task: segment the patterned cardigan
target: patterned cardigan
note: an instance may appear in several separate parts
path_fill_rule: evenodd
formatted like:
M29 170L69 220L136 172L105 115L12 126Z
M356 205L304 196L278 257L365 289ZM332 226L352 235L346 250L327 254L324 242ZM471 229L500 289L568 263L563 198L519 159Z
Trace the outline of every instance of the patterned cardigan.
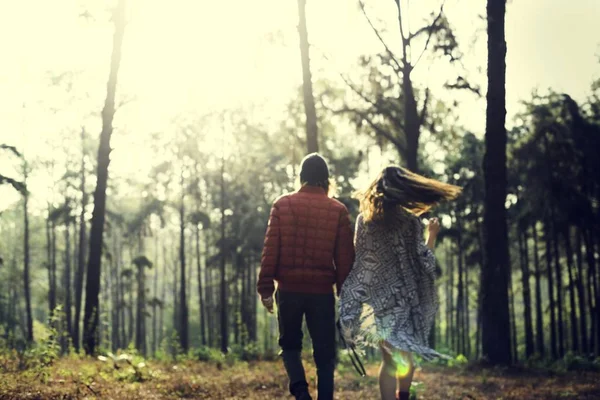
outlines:
M364 223L362 216L357 219L355 238L356 259L352 270L342 288L340 299L340 320L344 336L348 339L357 342L362 340L368 344L375 345L384 340L396 349L416 353L427 359L444 356L429 348L428 337L437 309L437 300L435 284L435 259L432 251L426 246L423 235L423 226L417 217L405 211L399 211L384 223ZM364 313L363 304L369 312Z

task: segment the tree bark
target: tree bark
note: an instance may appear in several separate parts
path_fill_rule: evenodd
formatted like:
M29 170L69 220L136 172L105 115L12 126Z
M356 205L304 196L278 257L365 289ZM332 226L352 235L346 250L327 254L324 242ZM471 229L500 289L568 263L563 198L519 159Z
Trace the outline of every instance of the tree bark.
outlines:
M511 364L510 324L508 290L510 271L508 245L508 236L505 205L507 181L506 162L506 146L507 138L505 126L505 79L506 65L505 18L506 4L505 0L487 0L488 40L488 83L487 100L484 169L485 185L484 213L485 264L482 273L482 344L483 356L492 364Z
M142 353L145 357L147 353L145 335L145 305L146 301L145 296L145 280L144 265L142 264L137 265L137 283L138 291L137 296L136 319L135 344L136 349Z
M553 211L552 212L552 237L554 256L554 261L557 295L557 309L558 349L558 355L561 359L565 354L564 322L563 313L563 305L564 307L563 298L562 273L558 243L558 234Z
M570 314L571 342L571 350L575 353L579 352L579 337L577 323L577 307L575 297L575 290L576 286L574 277L573 276L573 254L571 244L570 228L567 228L563 233L566 253L567 257L568 276L569 288Z
M200 244L200 230L198 224L196 227L196 250L197 272L199 303L200 330L201 342L202 346L206 346L207 342L206 341L205 312L204 295L203 291L202 276L203 278L202 269L201 255ZM203 231L204 229L207 227L203 227Z
M33 335L33 324L31 304L30 281L30 243L29 220L29 212L28 207L29 197L29 193L25 192L23 199L24 225L24 268L23 273L24 291L26 310L26 339L28 343L33 343L34 338ZM24 174L24 184L27 185L27 178L28 174L27 170L27 166L24 162L23 168Z
M460 225L458 229L459 230L457 246L457 255L458 277L458 285L457 290L458 290L456 302L456 320L455 325L458 338L458 352L464 355L466 346L464 331L464 297L463 266L462 245L460 231Z
M299 23L298 27L300 44L301 62L302 66L303 84L303 96L306 119L307 153L313 153L318 152L318 130L315 103L313 93L312 80L310 66L309 45L306 18L306 0L298 0Z
M84 314L84 348L87 355L94 354L98 340L97 334L99 322L99 301L101 270L101 264L106 202L106 189L108 181L108 169L110 161L110 141L113 130L112 124L115 112L115 97L118 73L120 65L122 44L125 30L125 6L126 0L119 0L114 16L115 30L113 40L110 73L107 85L107 94L102 115L102 129L98 154L97 181L94 197L94 208L92 216L90 235L90 250L87 269L86 290L86 298Z
M110 274L111 280L110 284L111 288L111 299L112 304L111 315L111 343L113 352L115 352L120 346L119 327L120 329L119 316L119 278L120 268L119 266L121 261L120 258L119 248L118 231L113 234L112 249L114 259Z
M515 306L515 297L513 289L512 277L509 277L509 313L511 329L511 344L512 362L517 364L518 360L517 339L516 319Z
M78 252L77 267L75 275L75 312L73 324L73 340L76 351L79 352L80 348L80 330L81 312L84 276L85 275L86 233L87 228L85 218L85 211L87 204L86 179L85 162L85 131L82 127L81 134L81 144L82 148L81 163L81 176L80 189L82 197L81 202L81 209L79 217L79 233Z
M583 354L587 354L589 350L587 336L587 319L586 306L585 291L583 273L583 265L582 246L581 231L578 227L576 234L576 246L575 250L577 269L577 289L579 308L581 340L581 347Z
M151 349L153 357L156 355L157 347L157 332L158 328L157 323L157 309L158 289L158 252L159 246L158 237L157 235L155 242L155 252L154 259L156 263L154 267L153 288L153 293L152 316L152 347Z
M225 184L224 180L225 166L225 159L223 154L221 168L221 238L221 265L220 271L221 275L220 290L220 311L221 345L221 350L224 354L228 352L228 342L229 338L228 325L228 311L227 296L226 273L226 253L227 251L225 226L226 228L225 211Z
M544 336L544 325L542 307L541 274L538 247L538 238L536 224L534 221L532 224L532 235L534 243L534 257L535 279L536 314L536 345L537 351L542 357L545 355Z
M65 292L65 310L66 328L69 336L71 339L73 334L72 325L72 310L71 287L71 257L70 224L70 216L67 214L65 224L65 247L66 245L65 254L64 288Z
M179 212L180 214L180 244L179 248L180 270L180 283L179 287L180 291L179 308L179 332L180 344L184 352L187 353L188 349L188 311L187 304L186 279L185 228L185 193L183 169L181 170L181 200Z
M534 347L533 328L532 319L531 302L530 283L529 260L527 241L527 229L519 227L517 231L520 252L521 254L521 273L523 292L524 318L525 326L526 358L529 359L535 352Z
M550 312L550 322L551 354L553 359L558 359L558 354L556 328L555 299L554 301L554 283L552 267L552 252L550 232L550 227L548 222L546 220L545 225L546 255L547 278L548 284L549 312Z

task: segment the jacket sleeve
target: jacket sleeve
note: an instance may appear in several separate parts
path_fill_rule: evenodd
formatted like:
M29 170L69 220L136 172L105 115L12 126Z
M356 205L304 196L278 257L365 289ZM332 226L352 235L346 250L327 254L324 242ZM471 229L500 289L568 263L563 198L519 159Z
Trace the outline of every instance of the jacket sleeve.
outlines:
M267 298L272 296L275 289L274 280L279 261L280 245L280 221L279 210L275 202L271 210L267 230L265 236L264 245L261 260L261 266L257 286L258 292L262 298Z
M348 210L344 207L340 215L338 226L334 255L334 261L336 269L336 289L339 297L341 292L341 288L349 274L354 262L355 254L353 239L353 235Z

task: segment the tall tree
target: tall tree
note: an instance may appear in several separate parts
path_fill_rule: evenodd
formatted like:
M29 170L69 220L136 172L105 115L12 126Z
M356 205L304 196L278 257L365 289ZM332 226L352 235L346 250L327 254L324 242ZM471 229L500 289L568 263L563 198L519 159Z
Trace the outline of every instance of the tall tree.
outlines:
M75 312L73 324L73 342L76 350L79 351L80 347L80 329L81 311L83 288L83 284L85 272L86 250L86 236L87 226L85 218L85 214L87 203L85 157L85 128L81 129L81 165L80 176L81 206L79 217L79 234L77 258L77 268L75 274Z
M33 324L31 304L30 277L30 242L29 219L29 211L28 207L29 197L29 193L25 190L23 194L24 230L24 267L23 274L24 292L26 307L26 338L29 343L33 343ZM23 160L23 184L26 188L28 173L28 164Z
M106 191L108 180L108 169L110 161L110 142L113 130L113 122L115 111L115 98L118 74L121 60L121 53L126 24L125 11L126 0L119 0L113 16L114 28L113 44L110 69L105 102L102 112L102 128L98 153L97 170L97 181L94 196L94 208L92 216L90 235L90 248L87 271L86 286L86 298L84 314L84 348L87 355L95 352L98 341L97 335L99 322L99 300L101 269L101 264L106 205Z
M225 226L226 228L225 197L225 156L223 152L221 163L220 185L221 228L221 240L220 273L221 277L220 284L220 307L221 349L222 353L227 353L229 345L228 315L227 292L226 267L226 260L227 248Z
M315 103L313 94L312 79L310 67L309 45L306 18L306 0L298 0L298 4L299 22L298 27L300 43L301 60L303 79L303 94L306 119L306 139L308 153L318 152L318 130Z
M178 320L179 322L179 329L178 331L181 347L186 353L188 349L188 311L187 304L186 281L186 264L185 231L185 226L186 222L185 215L185 189L184 171L182 166L180 179L181 187L181 196L179 208L180 224L180 236L179 255L180 267L179 308Z
M147 354L145 326L146 320L146 300L145 277L145 268L152 268L153 264L146 256L141 255L132 260L132 263L137 267L137 285L138 291L137 296L136 319L135 345L137 350L141 351L144 356Z
M505 205L507 185L506 156L507 136L505 126L506 109L505 104L506 43L505 38L505 22L506 0L487 0L488 61L487 66L488 83L487 98L485 145L485 154L483 167L485 181L484 222L483 226L485 243L484 264L482 271L482 347L483 355L491 364L509 364L511 360L511 341L508 290L509 269L508 234Z
M544 325L542 307L542 298L541 281L542 273L540 268L540 264L538 248L538 236L536 223L532 222L532 235L534 243L534 256L535 282L536 326L536 342L537 352L543 357L545 353L544 338Z
M348 113L354 116L353 120L360 126L366 125L375 135L380 143L389 143L393 145L403 163L411 170L419 171L418 154L421 131L424 126L432 126L436 123L429 116L430 91L427 87L423 90L416 90L413 80L412 74L420 61L426 53L440 54L452 63L459 59L458 44L441 7L438 13L434 13L429 23L413 31L410 28L410 17L400 0L393 0L396 6L399 38L401 45L399 55L388 44L369 16L362 0L359 5L367 21L384 48L385 52L374 57L363 57L361 61L367 72L368 87L362 89L343 76L346 85L358 96L364 107L347 106L334 111L338 113ZM466 89L479 93L478 89L471 87L463 77L458 77L456 83L449 83L448 87ZM424 46L418 50L419 44L425 42Z
M530 281L529 258L527 242L528 241L527 234L528 221L524 220L519 222L517 230L520 257L521 277L523 296L523 313L525 325L526 351L526 357L529 358L535 353L534 348L533 329L531 303Z

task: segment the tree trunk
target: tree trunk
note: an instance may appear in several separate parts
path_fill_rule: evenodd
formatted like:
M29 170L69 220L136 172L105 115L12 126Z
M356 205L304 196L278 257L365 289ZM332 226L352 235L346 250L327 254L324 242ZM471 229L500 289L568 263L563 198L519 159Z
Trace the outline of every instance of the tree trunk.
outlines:
M537 351L542 357L545 355L544 336L544 327L542 307L542 302L541 279L542 274L540 268L538 245L538 238L536 224L534 221L532 227L532 235L534 243L534 257L535 279L536 316L536 345Z
M465 275L464 283L465 287L464 292L465 292L464 301L464 332L466 344L465 351L466 356L469 358L471 357L471 348L470 325L470 321L469 282L469 270L468 265L465 265L464 271Z
M411 78L412 65L406 64L402 76L402 90L404 105L404 118L406 141L406 149L404 152L404 156L407 168L412 171L418 172L418 152L420 133L420 119Z
M214 325L215 317L213 313L214 306L213 297L213 284L211 271L207 263L205 262L204 278L205 286L205 292L206 296L205 301L205 308L207 316L206 318L207 326L207 342L210 347L215 346L214 333ZM208 230L203 230L204 241L205 245L205 260L210 259L210 252L208 236Z
M524 319L525 325L526 359L529 359L535 353L534 345L533 330L531 306L530 280L528 246L527 245L527 229L519 227L517 231L519 245L519 249L521 254L521 274L523 291Z
M483 167L485 180L484 219L485 263L482 273L482 337L483 355L491 364L507 364L511 362L510 324L508 290L510 271L508 247L508 238L505 203L507 182L506 161L506 146L507 138L505 126L505 78L506 66L505 17L506 5L505 0L487 0L488 39L488 82L484 163Z
M222 159L221 172L221 244L221 265L220 271L221 275L220 290L220 311L221 345L221 350L224 354L228 352L228 341L229 337L228 326L229 325L228 318L227 293L226 278L226 254L227 248L226 244L225 225L226 224L225 217L225 184L224 180L225 166L225 159L223 155Z
M121 259L120 259L119 246L117 230L113 236L112 250L114 255L114 262L110 273L111 281L110 285L111 287L111 299L112 304L111 317L111 343L113 352L116 352L120 347L119 326L120 328L119 319L119 280L120 266Z
M198 224L196 227L196 250L197 272L199 303L200 330L201 342L202 346L206 346L206 337L205 316L205 312L204 297L202 279L203 276L202 271L201 253L200 246L200 230ZM203 230L206 229L203 225Z
M134 278L132 273L128 278L129 282L128 289L129 296L128 309L128 325L127 346L133 343L135 337L134 314L133 308L134 306L134 301L133 297L134 287L133 280Z
M588 354L589 348L588 349L587 330L587 320L586 305L583 272L582 242L581 235L581 231L578 227L576 234L576 246L575 251L577 267L577 289L579 308L581 340L581 347L583 354Z
M458 350L458 354L465 354L465 350L464 325L463 321L464 317L464 293L463 270L462 244L461 242L460 231L458 235L457 252L458 280L456 307L456 318L455 322L457 338Z
M448 326L450 333L450 342L452 350L457 351L456 334L453 318L454 314L454 266L453 247L451 242L449 248L448 266L449 268L449 279L448 283L449 289L449 299L448 322Z
M258 328L257 324L258 317L257 298L254 294L254 288L256 288L257 280L257 269L254 258L251 261L252 279L249 292L250 296L250 300L252 305L252 330L250 336L252 342L256 343L258 339Z
M591 318L591 331L589 348L591 352L595 349L600 353L600 339L596 336L600 334L600 321L598 317L598 310L600 310L600 305L598 302L598 284L596 274L596 264L594 252L593 233L589 230L585 232L583 237L586 250L586 258L588 266L588 301Z
M86 354L90 355L95 352L98 339L97 334L99 319L98 315L103 241L103 232L105 220L106 194L106 189L108 181L108 169L110 161L110 141L113 129L112 124L115 112L115 97L118 73L120 65L121 52L125 28L125 0L119 0L114 16L115 30L113 40L110 73L107 85L107 94L102 115L102 129L98 154L97 181L94 197L94 208L92 216L90 235L90 250L88 262L86 285L86 298L84 314L84 347Z
M564 306L563 299L562 273L558 243L558 235L556 225L554 218L554 214L552 211L552 237L554 256L554 260L557 295L557 313L558 317L557 321L558 335L558 355L561 359L565 354L564 346L565 346L564 330L563 307Z
M162 346L162 342L164 337L164 309L166 305L166 299L167 277L167 267L168 263L167 258L167 252L164 243L162 247L163 255L163 263L161 285L161 306L159 311L158 322L159 327L158 336L158 347Z
M180 207L179 211L180 215L180 244L179 248L180 268L180 283L179 287L180 291L179 308L179 324L180 322L179 332L180 344L183 351L187 354L188 348L188 311L187 304L186 279L185 228L185 193L183 169L182 167L180 184L182 189Z
M556 316L555 312L554 289L554 282L552 268L552 252L549 223L546 220L545 225L546 255L547 278L548 284L549 312L550 310L550 326L551 348L551 353L553 360L558 358L556 330Z
M158 235L155 241L155 254L154 258L155 262L154 270L153 287L153 294L152 317L152 355L156 357L157 345L157 300L159 299L158 294L158 247Z
M404 127L399 127L404 131L405 135L406 143L404 148L398 148L398 150L404 160L408 169L414 172L418 172L418 151L421 123L413 86L411 78L411 74L413 69L411 62L409 53L411 49L411 36L405 36L404 31L402 13L402 8L399 0L395 0L398 12L398 24L402 46L402 58L401 62L402 68L402 92L399 100L404 104Z
M312 80L310 68L309 46L307 28L305 8L306 8L306 0L298 0L299 23L298 27L300 43L300 47L303 81L303 96L306 119L307 153L313 153L318 152L318 130L315 104L313 95Z
M515 305L515 298L513 288L512 277L509 277L509 301L510 299L509 308L509 313L511 328L511 345L512 363L518 363L517 338L516 320Z
M573 256L571 244L570 230L568 227L563 234L564 234L565 249L567 257L568 276L569 286L570 314L571 340L572 351L576 353L579 352L579 337L577 323L577 307L575 297L575 290L576 286L573 274Z
M177 263L178 262L174 262L173 267L173 284L172 288L173 308L173 328L180 336L180 330L179 315L180 311L178 297L178 275L179 269Z
M147 354L145 332L145 292L145 282L144 265L140 263L137 267L137 283L138 291L137 296L136 319L135 346L137 350L141 352L144 357Z
M80 329L81 313L83 286L85 271L86 237L86 230L85 211L87 204L86 182L85 159L85 131L82 127L81 134L81 147L82 145L81 169L80 173L81 175L80 190L82 195L81 204L81 209L79 217L79 233L78 252L77 267L75 275L75 314L73 324L73 340L76 351L79 352L80 346Z
M64 288L65 292L65 311L66 327L69 337L72 338L73 336L72 323L72 311L71 288L71 252L70 229L70 216L66 216L65 229L65 247L66 245L65 254Z
M33 334L33 323L31 303L30 282L30 244L29 221L29 212L28 208L29 198L29 194L27 191L23 197L24 227L24 266L23 275L24 291L26 310L26 339L28 343L32 344L34 339ZM28 174L26 162L23 166L24 178L24 183L26 186Z

